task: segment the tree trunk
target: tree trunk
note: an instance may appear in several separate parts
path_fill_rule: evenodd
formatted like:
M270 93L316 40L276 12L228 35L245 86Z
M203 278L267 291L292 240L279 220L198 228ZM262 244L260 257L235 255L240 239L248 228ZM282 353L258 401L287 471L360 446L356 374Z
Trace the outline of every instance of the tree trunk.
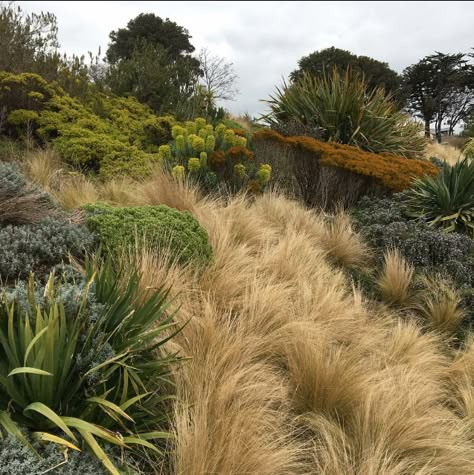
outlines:
M425 120L425 136L426 138L430 138L431 137L430 130L430 122L429 120Z

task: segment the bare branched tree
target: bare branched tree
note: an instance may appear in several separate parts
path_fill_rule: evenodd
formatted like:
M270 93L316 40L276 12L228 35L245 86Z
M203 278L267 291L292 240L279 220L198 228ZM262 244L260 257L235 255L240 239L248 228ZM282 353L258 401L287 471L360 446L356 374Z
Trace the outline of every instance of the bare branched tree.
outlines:
M235 84L238 77L235 73L233 63L229 63L225 62L225 58L213 55L204 47L200 52L199 56L200 66L203 73L202 80L204 86L205 86L207 95L214 101L221 100L226 101L235 99L235 97L239 92Z

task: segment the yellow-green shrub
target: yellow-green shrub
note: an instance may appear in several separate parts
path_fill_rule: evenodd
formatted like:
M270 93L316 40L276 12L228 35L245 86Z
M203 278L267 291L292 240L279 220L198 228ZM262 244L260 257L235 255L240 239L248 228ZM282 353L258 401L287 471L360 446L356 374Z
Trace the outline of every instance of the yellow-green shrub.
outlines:
M140 177L149 172L150 166L156 166L160 161L160 146L167 144L171 139L171 131L175 121L171 116L159 117L153 114L151 109L132 98L120 98L100 93L96 93L83 102L71 97L58 87L48 83L36 74L20 74L0 73L0 102L7 107L7 133L16 136L22 136L28 127L33 130L37 139L42 142L50 142L66 162L81 169L99 173L103 176L130 175L134 177Z

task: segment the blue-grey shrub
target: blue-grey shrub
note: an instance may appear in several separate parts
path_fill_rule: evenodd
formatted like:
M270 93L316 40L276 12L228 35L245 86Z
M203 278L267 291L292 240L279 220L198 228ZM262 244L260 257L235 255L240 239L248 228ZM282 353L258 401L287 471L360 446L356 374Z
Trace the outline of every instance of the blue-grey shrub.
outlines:
M94 241L93 235L82 225L72 224L56 218L47 217L37 224L22 225L16 226L12 225L0 226L0 276L2 281L23 278L30 272L34 272L38 275L45 275L55 265L67 259L68 255L79 257L84 251L91 247Z

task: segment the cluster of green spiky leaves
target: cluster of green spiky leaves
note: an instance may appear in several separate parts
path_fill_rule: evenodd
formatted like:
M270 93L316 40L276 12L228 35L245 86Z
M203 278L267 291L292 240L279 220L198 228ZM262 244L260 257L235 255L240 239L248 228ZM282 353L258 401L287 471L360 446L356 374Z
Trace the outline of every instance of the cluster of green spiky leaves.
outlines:
M377 153L387 152L410 158L422 155L426 141L420 134L420 127L400 111L396 103L379 88L368 90L366 84L362 78L355 76L348 70L342 75L335 68L332 73L318 76L305 72L295 82L276 89L276 93L266 101L272 111L263 118L271 126L280 126L294 119L318 132L321 139L355 146L367 151Z
M409 216L419 218L427 221L430 225L442 227L448 232L454 231L463 232L474 237L474 161L466 157L452 166L445 163L441 171L437 176L423 179L419 179L415 181L412 188L406 194Z
M164 430L167 421L166 402L171 397L170 365L179 360L176 354L164 355L162 346L176 333L172 314L167 315L169 290L161 288L149 295L140 290L140 276L134 272L125 274L115 270L110 260L101 262L95 257L86 261L86 277L76 306L66 308L60 296L62 281L51 274L43 293L44 299L39 303L33 278L29 280L27 304L5 292L1 298L0 319L0 426L3 431L16 437L34 450L19 428L25 428L37 439L62 445L69 450L80 451L87 447L111 473L119 473L114 463L104 450L104 444L115 446L118 450L132 453L137 463L146 466L153 458L163 456L163 439L170 439L171 435ZM94 301L94 312L91 308L90 301Z

